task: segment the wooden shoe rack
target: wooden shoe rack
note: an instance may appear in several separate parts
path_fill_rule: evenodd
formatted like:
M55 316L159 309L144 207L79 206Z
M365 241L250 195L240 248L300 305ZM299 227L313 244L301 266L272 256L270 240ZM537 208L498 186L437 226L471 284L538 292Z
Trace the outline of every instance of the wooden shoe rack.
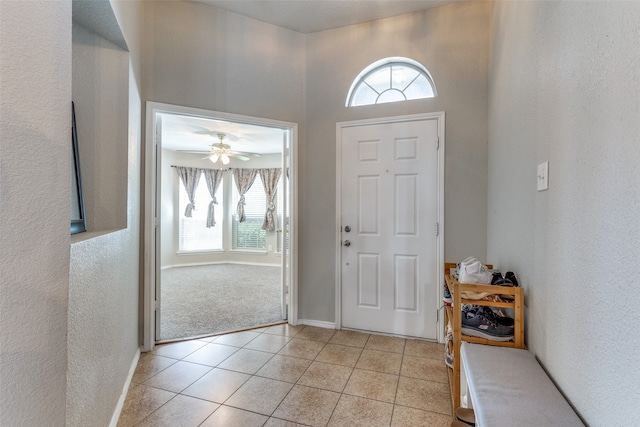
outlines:
M449 379L452 397L453 411L460 406L460 346L462 341L487 345L519 348L524 349L524 288L466 283L461 283L449 272L457 267L455 263L445 263L444 268L445 283L451 294L453 302L453 306L446 306L445 329L447 324L450 324L453 332L453 342L454 352L453 369L448 369ZM514 322L514 340L505 342L494 341L462 334L461 315L461 304L471 304L513 310ZM490 300L474 300L461 298L463 292L489 293L493 295L507 295L513 301L508 301L504 299L496 301ZM491 264L486 266L492 268Z

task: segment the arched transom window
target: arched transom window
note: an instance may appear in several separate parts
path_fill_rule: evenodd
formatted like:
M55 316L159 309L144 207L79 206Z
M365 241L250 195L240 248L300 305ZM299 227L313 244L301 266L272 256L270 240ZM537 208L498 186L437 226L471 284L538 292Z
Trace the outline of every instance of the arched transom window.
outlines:
M352 84L347 97L346 106L350 107L425 98L431 98L437 95L434 82L427 69L418 62L408 58L396 57L381 59L365 68L356 78Z

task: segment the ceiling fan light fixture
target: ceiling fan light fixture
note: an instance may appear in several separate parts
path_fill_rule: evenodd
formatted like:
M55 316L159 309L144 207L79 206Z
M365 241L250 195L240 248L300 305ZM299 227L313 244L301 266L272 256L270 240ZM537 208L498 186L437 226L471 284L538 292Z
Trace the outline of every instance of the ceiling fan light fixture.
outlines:
M229 164L230 160L230 158L225 154L221 154L220 157L221 160L224 165L225 165Z
M216 153L214 153L208 158L212 161L210 162L216 163L218 161L219 157L220 156Z

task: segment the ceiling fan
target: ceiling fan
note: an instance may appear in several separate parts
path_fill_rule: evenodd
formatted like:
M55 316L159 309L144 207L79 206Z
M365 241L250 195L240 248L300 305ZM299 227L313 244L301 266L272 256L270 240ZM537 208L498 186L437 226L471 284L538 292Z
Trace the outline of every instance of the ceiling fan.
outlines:
M252 157L260 157L260 154L256 153L244 152L232 150L230 145L223 142L226 136L224 133L217 133L217 137L219 141L210 145L210 152L198 151L188 151L194 153L208 153L203 159L208 159L215 163L220 162L225 165L229 164L231 158L235 158L244 161L248 161Z

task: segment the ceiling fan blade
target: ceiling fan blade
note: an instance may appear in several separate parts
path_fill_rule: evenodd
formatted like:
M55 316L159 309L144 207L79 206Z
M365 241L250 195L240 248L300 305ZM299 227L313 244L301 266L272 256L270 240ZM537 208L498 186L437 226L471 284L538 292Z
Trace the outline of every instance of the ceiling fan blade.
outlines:
M238 159L241 160L246 161L250 160L250 158L243 155L239 154L235 152L233 152L228 154L229 157L233 157Z
M262 156L258 153L245 152L239 151L235 151L234 149L233 153L234 153L249 157L260 157Z
M175 151L189 154L203 154L210 153L210 150L198 150L200 151L192 150L177 150Z

